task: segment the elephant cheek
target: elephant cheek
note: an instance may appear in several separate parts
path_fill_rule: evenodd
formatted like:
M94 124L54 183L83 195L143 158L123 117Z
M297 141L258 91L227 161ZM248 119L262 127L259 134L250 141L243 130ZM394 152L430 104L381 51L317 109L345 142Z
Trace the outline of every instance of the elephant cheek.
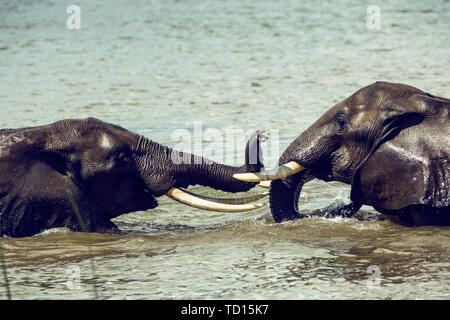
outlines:
M151 194L147 192L144 192L146 193L140 195L138 199L134 202L134 207L132 211L141 211L157 208L158 204L157 200Z
M350 155L346 148L341 148L333 153L332 157L330 170L325 180L328 181L338 181L346 183L351 183L352 178L354 173L354 167L353 165L354 161L350 157Z
M173 177L166 175L154 175L149 178L145 179L145 183L148 189L151 193L153 195L157 197L159 197L167 193L167 191L175 185L177 184L177 181Z

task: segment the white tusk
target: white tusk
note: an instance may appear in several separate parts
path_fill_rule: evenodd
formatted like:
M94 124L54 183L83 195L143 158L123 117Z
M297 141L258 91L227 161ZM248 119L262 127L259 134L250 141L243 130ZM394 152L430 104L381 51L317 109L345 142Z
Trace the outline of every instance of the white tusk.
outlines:
M268 170L259 172L249 173L240 173L232 175L236 179L249 182L256 182L268 180L274 180L284 178L288 176L293 175L305 169L295 161L292 161L288 163Z
M179 189L186 193L195 197L213 202L227 204L232 204L236 205L240 204L244 204L256 201L261 199L269 195L269 192L265 192L245 197L235 198L220 198L210 197L193 193L189 191L184 189Z
M263 207L265 204L242 204L238 205L228 204L213 202L208 200L202 199L177 188L172 188L165 194L169 197L179 202L196 208L210 211L229 212L241 212L248 211Z
M264 188L270 188L271 182L272 181L261 181L257 186Z

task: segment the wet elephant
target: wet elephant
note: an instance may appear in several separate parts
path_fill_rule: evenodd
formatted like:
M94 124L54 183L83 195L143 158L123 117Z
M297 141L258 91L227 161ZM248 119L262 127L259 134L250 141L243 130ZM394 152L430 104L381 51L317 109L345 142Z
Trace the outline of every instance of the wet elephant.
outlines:
M270 190L270 203L272 215L277 222L319 215L351 217L363 205L371 206L381 213L398 215L401 219L412 225L450 225L450 100L427 93L408 85L384 82L377 82L359 90L329 110L289 145L280 158L279 167L259 173L237 174L236 178L247 181L272 180ZM351 203L344 206L326 208L307 214L298 211L297 203L303 184L314 178L326 181L339 181L351 185Z
M246 164L240 167L226 166L201 157L177 151L120 127L92 118L81 120L62 120L49 125L29 128L0 130L0 234L13 237L30 236L49 228L66 227L76 231L103 232L117 232L118 228L110 219L126 213L155 208L158 204L155 197L166 195L176 200L201 209L229 212L257 209L262 204L246 204L263 196L265 194L239 199L217 199L198 196L180 188L186 188L191 185L202 185L229 192L242 192L254 187L255 183L241 182L232 178L233 174L248 171L258 171L263 166L260 144L265 138L259 130L249 138L246 149Z

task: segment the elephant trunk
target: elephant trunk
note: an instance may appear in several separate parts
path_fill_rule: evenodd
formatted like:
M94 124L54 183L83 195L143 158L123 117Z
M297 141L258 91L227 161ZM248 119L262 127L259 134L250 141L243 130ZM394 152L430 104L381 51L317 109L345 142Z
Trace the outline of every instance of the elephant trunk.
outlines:
M272 181L270 189L270 207L273 218L277 223L289 220L293 220L305 217L307 216L299 212L298 209L298 201L302 187L307 181L313 177L309 170L304 170L304 171L288 177L284 179L280 179Z
M177 186L184 187L191 185L198 185L210 187L219 190L227 192L243 192L247 191L255 186L255 183L238 181L232 178L235 173L247 172L247 166L236 167L225 165L211 161L207 159L192 155L193 163L177 165L176 168Z
M303 185L314 178L318 178L326 181L330 180L330 175L331 171L329 155L320 151L323 150L331 150L336 143L332 138L328 139L321 139L310 133L315 131L311 128L301 135L285 150L280 158L278 167L255 174L243 174L235 175L235 178L245 181L254 181L271 180L270 195L270 206L273 218L277 222L302 218L309 216L324 216L328 217L339 216L349 217L359 209L360 204L351 203L347 205L333 204L323 209L316 210L307 214L300 213L298 210L298 201Z
M256 183L240 181L233 178L233 174L248 172L256 172L264 168L259 136L252 136L247 143L245 154L245 164L241 166L237 167L221 164L199 156L189 154L179 153L180 157L188 160L187 163L183 163L176 166L178 181L177 185L200 185L209 187L226 192L245 192L256 186Z
M289 220L293 220L305 217L306 216L298 211L298 201L303 184L312 177L311 171L306 169L292 175L290 175L281 179L273 180L270 187L270 207L273 218L277 223ZM290 163L293 159L297 159L296 155L298 148L298 139L296 139L282 154L278 162L280 166ZM295 162L298 163L303 167L303 163Z
M200 185L209 187L227 192L244 192L254 187L257 183L239 181L233 178L233 174L251 171L252 172L258 171L263 168L262 155L260 144L266 137L262 135L262 131L258 131L250 137L246 147L246 161L243 166L237 167L221 164L197 155L181 152L159 144L141 136L137 145L136 150L140 150L141 157L137 157L137 164L140 169L145 182L156 196L164 195L171 187L182 187L186 188L192 185Z

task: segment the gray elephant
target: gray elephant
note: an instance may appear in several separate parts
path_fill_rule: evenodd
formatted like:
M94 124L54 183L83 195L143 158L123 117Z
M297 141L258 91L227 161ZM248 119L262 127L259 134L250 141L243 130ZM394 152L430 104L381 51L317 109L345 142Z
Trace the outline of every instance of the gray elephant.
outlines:
M381 213L398 215L401 219L412 225L450 225L450 100L427 93L408 85L384 82L377 82L359 90L346 99L334 106L291 143L279 159L279 167L258 173L236 174L237 179L253 182L267 180L272 180L270 188L270 204L272 214L276 222L320 215L350 217L363 205L369 205ZM339 181L351 185L351 203L347 205L333 206L306 214L299 212L297 203L303 184L316 177L325 181Z
M246 164L240 167L226 166L201 157L177 151L115 125L91 118L83 120L62 120L49 125L29 128L0 130L0 234L12 237L30 236L49 228L66 227L76 231L103 232L118 232L118 228L110 219L126 213L155 208L158 204L155 198L165 194L176 200L201 209L230 212L251 210L262 206L262 204L245 204L262 198L265 194L236 199L218 199L202 197L181 189L193 185L202 185L229 192L249 191L256 183L241 182L232 178L233 174L248 171L259 171L263 166L260 144L265 138L261 131L255 132L249 139L246 149Z

